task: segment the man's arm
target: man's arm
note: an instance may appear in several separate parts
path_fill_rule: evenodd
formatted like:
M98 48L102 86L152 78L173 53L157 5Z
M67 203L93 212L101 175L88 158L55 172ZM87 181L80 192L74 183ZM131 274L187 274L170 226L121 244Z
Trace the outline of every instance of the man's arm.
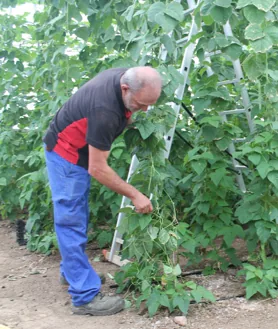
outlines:
M131 185L127 183L119 177L113 169L107 164L107 160L109 155L109 151L103 151L89 145L89 164L88 173L92 176L102 184L119 194L124 195L130 199L134 205L137 212L142 213L150 213L153 209L151 202L147 197Z

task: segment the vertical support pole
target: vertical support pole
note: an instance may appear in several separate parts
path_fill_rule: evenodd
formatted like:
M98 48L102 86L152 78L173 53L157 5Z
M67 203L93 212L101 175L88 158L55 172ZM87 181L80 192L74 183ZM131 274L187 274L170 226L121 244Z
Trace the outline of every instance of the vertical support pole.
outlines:
M246 113L246 115L250 131L252 134L255 130L253 121L251 117L251 111L250 106L251 104L246 86L241 86L241 91L243 103ZM244 77L241 65L239 59L232 61L236 77L239 81L244 79ZM232 30L229 21L227 21L227 22L224 26L224 32L226 36L233 36Z
M117 227L119 227L123 218L124 218L125 214L120 212L118 216L116 229L115 231L111 249L109 256L109 261L112 261L112 259L116 252L118 252L120 250L121 244L117 243L118 239L121 239L122 235L117 229ZM130 179L130 178L134 172L137 168L139 163L138 159L136 155L133 155L127 178L127 183ZM130 199L126 198L128 197L123 196L120 208L123 208L130 204Z
M181 67L179 71L183 76L184 81L182 85L181 83L175 92L175 97L180 100L182 100L184 93L186 85L188 81L189 72L192 61L193 55L196 46L196 42L189 44L185 51ZM173 140L173 138L180 110L181 104L171 104L175 112L175 116L176 116L173 128L164 136L165 141L166 145L166 150L164 153L165 158L168 158L169 156ZM198 33L198 28L195 22L195 18L193 17L192 23L188 39L189 40L196 34ZM188 2L189 8L193 8L196 7L195 2L196 1L190 0Z

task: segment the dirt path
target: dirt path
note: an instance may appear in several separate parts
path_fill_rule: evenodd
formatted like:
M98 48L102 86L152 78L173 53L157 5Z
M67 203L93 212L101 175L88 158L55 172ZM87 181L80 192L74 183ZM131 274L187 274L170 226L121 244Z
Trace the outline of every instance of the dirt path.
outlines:
M66 288L60 286L58 282L59 270L59 255L46 256L31 253L24 247L19 247L15 241L15 233L13 227L7 222L0 221L0 329L2 324L12 329L29 329L33 328L40 329L150 329L166 329L182 328L173 322L173 316L162 312L151 320L147 315L139 316L135 310L126 310L116 315L107 317L76 316L71 314L70 307L70 299ZM248 328L257 329L278 329L278 300L269 300L248 302L243 298L230 299L213 304L191 305L187 318L186 328L195 329L244 329ZM109 263L94 262L94 268L105 273L113 273L117 267ZM114 293L114 290L109 288L112 282L109 278L103 288L106 293ZM96 252L89 249L88 253L91 260L96 257Z

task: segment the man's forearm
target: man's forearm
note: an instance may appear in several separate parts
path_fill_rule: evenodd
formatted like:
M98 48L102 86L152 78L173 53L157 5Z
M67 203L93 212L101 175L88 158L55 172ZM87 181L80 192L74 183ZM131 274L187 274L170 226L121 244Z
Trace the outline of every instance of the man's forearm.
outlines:
M107 165L102 168L93 167L93 166L89 167L89 174L102 184L106 186L110 189L117 193L125 196L131 199L135 197L138 192L133 186L127 183L117 175L117 174L112 168Z

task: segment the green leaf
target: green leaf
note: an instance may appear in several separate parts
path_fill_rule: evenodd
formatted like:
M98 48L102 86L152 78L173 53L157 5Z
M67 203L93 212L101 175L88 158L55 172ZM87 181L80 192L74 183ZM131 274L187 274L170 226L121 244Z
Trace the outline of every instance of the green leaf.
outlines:
M213 294L213 293L207 290L204 290L203 293L203 297L208 300L212 302L215 302L216 300L216 299Z
M270 167L274 169L274 170L278 170L278 160L270 160L269 163Z
M166 8L164 3L159 2L155 2L155 3L151 5L147 13L148 15L148 20L152 22L155 22L155 18L157 14L157 13L164 12L165 8Z
M263 159L257 167L257 170L262 179L265 179L266 178L269 171L269 164L264 160Z
M24 66L22 62L21 61L17 61L16 64L17 69L22 72L24 71Z
M202 111L207 108L208 108L211 103L211 100L206 98L199 98L197 99L193 99L192 102L195 111L197 115L199 115L204 112Z
M170 236L167 230L163 228L160 231L159 236L159 240L161 244L165 245L168 241L170 237Z
M257 153L252 154L248 155L248 159L255 165L258 165L260 163L261 159L261 155Z
M7 182L6 178L2 177L0 179L0 186L7 186Z
M132 42L129 47L128 49L130 53L131 57L134 61L137 61L140 56L141 52L141 51L144 45L144 42L141 40L140 40L136 42Z
M201 124L206 123L207 123L217 128L219 127L220 121L221 120L219 116L206 116L208 117L204 117L200 122ZM211 92L210 95L214 96L217 95L213 92Z
M173 275L177 276L181 275L182 272L179 264L178 264L174 267L173 271Z
M210 14L215 21L220 24L225 24L228 20L230 17L232 13L232 8L225 8L217 6L213 6L210 12Z
M205 25L208 25L209 26L213 24L214 22L213 18L209 15L208 16L204 16L202 17L203 19L203 23L204 21Z
M174 29L178 22L177 20L161 12L160 11L157 15L156 13L155 19L156 23L158 23L163 29L166 33L168 33L172 31Z
M189 240L182 243L182 247L190 252L190 253L194 254L196 249L197 243L197 242L192 239Z
M249 5L253 5L257 7L257 8L266 12L268 12L272 7L275 3L275 0L239 0L237 4L237 8L241 8L245 7Z
M136 122L136 127L137 127L141 135L144 140L148 138L156 129L156 126L151 122L147 120L143 120L145 121L141 121L137 123Z
M74 29L74 34L78 37L84 40L84 41L88 41L87 40L90 34L90 31L88 27L80 27L75 30Z
M124 16L127 21L130 22L132 19L134 12L135 8L135 4L134 4L130 6L129 6L126 11L121 15Z
M214 3L215 5L226 8L230 7L231 5L232 0L215 0Z
M227 54L232 60L235 60L239 58L242 52L242 47L240 45L236 44L232 44L227 47L223 49L223 52Z
M161 38L161 42L162 42L166 49L169 54L172 54L175 48L174 44L171 38L166 34L164 34Z
M179 3L175 1L174 1L167 5L165 12L164 10L165 15L166 14L178 21L180 22L183 21L184 17L183 11L183 6Z
M27 222L25 227L27 232L30 233L31 233L32 230L34 225L36 222L36 221L40 219L40 215L36 213L34 215L28 218Z
M167 243L167 250L176 251L177 249L177 238L174 236L169 234L170 236L170 237Z
M246 298L249 299L255 294L256 294L258 290L257 289L257 283L250 284L250 286L247 282L246 293Z
M273 44L277 45L278 43L278 27L274 26L269 26L264 29L264 31L268 37L272 40Z
M267 34L266 36L258 40L254 41L250 43L253 49L257 52L264 53L271 49L273 45L272 40Z
M166 275L172 274L173 270L173 268L168 266L164 264L163 265L163 270Z
M248 271L246 275L246 281L250 280L256 277L255 273L253 272Z
M170 302L168 296L164 293L163 292L160 296L160 300L159 301L161 305L170 309L171 307Z
M178 307L183 314L187 314L189 306L190 301L188 297L175 296L173 299L173 308Z
M230 39L229 41L228 39L225 35L225 34L220 33L216 33L215 36L215 41L220 48L226 47L230 45L231 43Z
M154 290L148 299L147 298L147 303L149 314L151 317L157 312L158 308L160 305L160 295L155 289L155 292Z
M278 81L278 70L267 70L266 72L273 80ZM276 128L272 128L278 130L278 122L276 121L277 122L273 122L273 127L274 127Z
M228 247L230 247L237 236L243 238L244 236L244 232L241 226L237 225L235 225L231 227L226 227L223 229L222 229L221 233L223 233L223 236L224 240Z
M224 137L219 140L215 141L216 146L220 149L219 150L223 151L227 149L231 142L231 140L229 138L225 137Z
M207 142L211 142L216 137L217 133L217 128L212 126L210 126L206 125L202 127L202 133L204 137Z
M278 189L278 171L271 171L267 176L268 180Z
M79 79L81 74L79 67L75 66L69 68L69 72L68 74L70 78Z
M152 216L151 215L143 214L140 219L140 222L139 220L141 230L143 230L150 224L152 220Z
M225 175L226 173L226 169L224 168L218 168L220 169L215 169L217 170L213 173L212 173L209 175L215 186L218 186L221 180Z
M261 25L255 24L250 24L245 30L245 37L246 39L255 40L263 38L265 35L265 34L260 26Z
M140 223L137 216L136 217L137 213L135 216L129 216L128 220L128 224L129 232L132 232L137 229L140 225Z
M200 160L198 161L192 161L192 164L191 165L194 171L199 175L203 172L207 165L206 161Z
M192 178L193 174L192 173L183 178L179 181L178 182L177 184L184 184Z
M198 290L198 288L195 290L193 290L190 292L192 296L198 304L199 303L200 303L202 299L203 295L201 291Z
M110 26L106 31L105 35L104 36L103 41L106 42L109 40L113 40L115 37L115 32L113 26Z
M204 203L200 203L197 208L201 213L203 213L208 214L210 206L211 205L207 202L202 202Z
M149 227L148 228L148 233L153 241L154 240L157 238L159 230L159 228L155 227L151 227L153 226Z
M271 234L271 230L265 226L265 222L261 221L255 223L257 234L260 240L263 244L267 242Z
M250 54L245 60L243 63L243 68L245 72L249 79L254 80L258 78L261 75L265 73L266 64L266 55L264 54Z
M130 214L134 212L134 210L130 207L123 207L125 208L120 208L118 212L121 213Z
M270 243L272 250L277 257L278 255L278 241L276 240L270 240ZM276 224L278 225L278 218L277 216Z
M257 8L266 12L268 12L274 5L276 1L277 0L252 0L254 1L250 1L252 5L252 2Z
M181 84L183 84L184 80L184 77L183 76L174 66L170 65L168 67L168 71L170 74L172 79L171 79L173 83L176 83L176 85Z
M251 5L244 8L244 14L246 18L250 23L254 23L258 24L262 23L265 17L265 12L258 10L255 6Z
M113 236L112 232L106 231L102 231L97 237L97 241L98 243L100 248L103 248L109 244L110 244L113 238Z
M82 17L80 13L78 8L74 5L69 5L68 8L68 14L69 18L73 18L77 21L79 22L82 21Z

